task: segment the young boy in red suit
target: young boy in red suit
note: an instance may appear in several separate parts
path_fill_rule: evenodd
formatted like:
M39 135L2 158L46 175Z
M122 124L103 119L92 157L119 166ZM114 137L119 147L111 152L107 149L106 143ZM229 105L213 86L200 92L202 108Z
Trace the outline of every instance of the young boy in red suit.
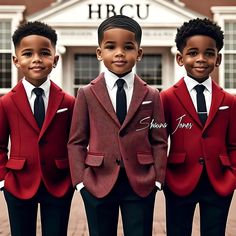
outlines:
M164 126L164 119L163 110L158 91L150 87L136 75L132 71L137 61L141 60L143 52L140 47L141 37L141 28L137 22L127 16L117 15L104 20L98 28L98 39L97 58L104 63L106 70L88 85L79 89L74 110L68 148L72 180L73 184L78 189L82 188L81 192L84 202L88 221L90 236L100 235L105 236L117 235L118 214L120 207L123 223L124 235L135 236L152 236L153 211L156 191L163 183L165 175L167 143L165 128L151 129L149 124L153 121Z
M176 37L176 44L179 51L176 56L177 63L181 66L185 67L186 75L172 87L161 93L170 141L170 148L167 167L165 187L164 190L166 202L167 236L191 236L194 211L197 203L199 204L200 214L200 226L201 236L224 236L228 212L236 182L235 174L236 166L236 124L235 120L236 114L236 100L235 96L229 94L221 88L211 79L210 74L221 62L221 54L219 53L223 46L223 33L218 25L207 19L199 19L197 18L184 23L178 30Z
M12 236L36 236L36 223L38 204L40 204L42 231L42 235L47 236L66 236L71 202L73 191L70 175L67 149L67 145L74 103L74 98L68 95L48 78L48 76L57 63L56 46L57 36L55 31L49 26L40 22L30 22L19 26L13 35L13 41L15 48L15 56L13 56L13 61L15 65L24 77L11 91L1 98L0 103L0 176L1 184L4 185L4 192L8 208L11 232ZM8 152L9 136L10 138L10 153L8 158Z

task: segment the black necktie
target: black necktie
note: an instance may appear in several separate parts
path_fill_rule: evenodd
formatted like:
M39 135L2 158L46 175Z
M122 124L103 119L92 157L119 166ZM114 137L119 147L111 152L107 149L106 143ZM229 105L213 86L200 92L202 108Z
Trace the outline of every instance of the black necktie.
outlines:
M36 98L34 104L34 115L36 120L39 127L40 128L41 128L44 121L45 115L45 111L44 102L42 96L42 95L44 91L42 88L34 88L33 91L36 95Z
M197 93L197 107L198 115L200 119L203 126L204 126L207 119L207 111L206 106L205 97L203 93L203 92L205 88L205 86L203 85L197 85L194 87Z
M123 85L124 87L125 80L121 79L116 80L117 86L116 102L116 113L118 118L120 122L120 124L122 124L125 118L127 112L127 108L126 95L125 91Z

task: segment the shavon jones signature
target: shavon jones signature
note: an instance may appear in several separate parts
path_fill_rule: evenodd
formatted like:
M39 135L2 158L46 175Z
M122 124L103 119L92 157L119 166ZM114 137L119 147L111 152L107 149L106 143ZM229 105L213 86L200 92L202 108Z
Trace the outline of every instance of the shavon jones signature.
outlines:
M138 129L136 129L136 131L140 131L145 129L147 128L151 129L156 128L156 129L161 128L165 128L169 125L166 123L156 123L153 118L150 123L149 121L150 119L149 115L148 117L146 117L141 120L140 119L140 124L144 126L143 127ZM174 130L171 134L173 135L178 129L192 129L193 125L192 123L187 123L183 122L183 118L187 115L185 114L176 119L177 123L177 124Z

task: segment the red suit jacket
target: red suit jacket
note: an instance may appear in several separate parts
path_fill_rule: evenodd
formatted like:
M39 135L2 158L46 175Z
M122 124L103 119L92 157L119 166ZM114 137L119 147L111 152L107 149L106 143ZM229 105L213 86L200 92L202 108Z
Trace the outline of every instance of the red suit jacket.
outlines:
M168 90L161 92L161 96L165 112L165 116L167 124L168 132L170 136L170 152L169 150L166 178L166 184L173 192L180 196L184 196L189 194L193 191L197 184L203 169L203 161L205 164L207 173L210 181L216 192L220 195L225 196L233 192L236 186L236 179L235 175L236 171L236 98L226 92L213 81L212 86L212 100L208 118L204 127L201 124L184 81L182 78L181 80Z
M70 175L67 148L68 138L74 103L74 98L66 94L57 86L51 81L49 101L45 120L41 131L38 127L28 101L26 93L21 81L11 91L0 99L0 180L5 180L5 189L20 199L28 199L34 196L38 189L42 180L49 192L56 197L61 197L71 189L72 185ZM8 159L8 141L10 135L10 154Z
M164 114L158 91L150 87L138 77L135 77L133 95L129 109L123 125L121 127L114 110L104 80L103 73L88 85L80 89L78 93L75 105L68 148L71 172L73 185L83 182L87 190L97 197L104 197L111 191L117 179L120 168L120 161L122 160L127 173L128 178L132 187L137 194L144 197L148 195L154 188L156 180L163 183L166 169L167 147L166 130L163 128L154 128L150 129L149 123L153 120L158 124L164 123Z

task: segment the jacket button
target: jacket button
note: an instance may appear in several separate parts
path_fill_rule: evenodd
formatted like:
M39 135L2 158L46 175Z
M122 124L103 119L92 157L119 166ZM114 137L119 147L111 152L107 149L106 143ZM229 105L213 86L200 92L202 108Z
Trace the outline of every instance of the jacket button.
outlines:
M40 140L39 143L41 145L46 145L47 143L47 141L45 140Z
M45 166L46 165L46 161L44 160L42 160L41 163L42 166Z
M121 131L120 131L119 135L120 137L124 137L127 133L127 131L123 130Z
M204 165L205 161L203 157L199 158L199 164Z

